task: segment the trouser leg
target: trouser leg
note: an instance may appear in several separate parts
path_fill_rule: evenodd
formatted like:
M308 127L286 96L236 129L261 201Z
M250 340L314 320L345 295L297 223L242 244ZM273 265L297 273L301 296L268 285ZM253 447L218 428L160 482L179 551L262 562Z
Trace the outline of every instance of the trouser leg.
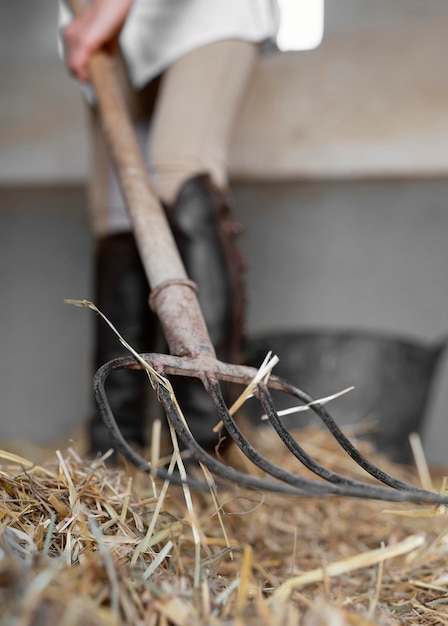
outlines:
M228 185L228 155L236 120L258 58L258 44L235 40L226 40L203 46L185 55L173 64L162 77L155 106L148 151L155 188L162 201L168 205L174 202L183 183L197 174L207 173L217 187L224 190Z

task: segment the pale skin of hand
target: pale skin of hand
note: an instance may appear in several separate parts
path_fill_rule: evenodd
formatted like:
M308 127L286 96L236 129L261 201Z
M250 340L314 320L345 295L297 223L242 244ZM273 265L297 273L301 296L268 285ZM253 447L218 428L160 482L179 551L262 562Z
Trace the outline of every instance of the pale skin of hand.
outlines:
M95 0L90 4L62 31L65 45L65 58L68 69L74 76L84 82L89 81L88 62L93 53L99 50L104 50L112 56L117 48L119 35L131 8L133 0Z

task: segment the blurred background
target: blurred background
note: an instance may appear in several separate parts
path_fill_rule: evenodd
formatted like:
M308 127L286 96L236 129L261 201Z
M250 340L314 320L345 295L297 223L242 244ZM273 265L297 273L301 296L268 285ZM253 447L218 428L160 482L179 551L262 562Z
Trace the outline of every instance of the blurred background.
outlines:
M448 53L448 4L443 0L326 0L324 43L314 51L268 55L260 63L239 121L231 157L232 185L238 217L247 229L242 244L249 262L249 299L248 326L251 336L273 331L325 328L366 329L406 337L432 347L448 336L448 177L448 79L444 69ZM92 373L90 367L92 312L64 305L63 298L91 298L90 254L93 248L87 218L85 185L89 167L83 103L78 88L67 78L56 51L57 0L17 1L3 4L0 25L0 267L2 295L0 313L0 439L52 445L73 436L88 416ZM443 357L429 403L423 436L426 454L431 463L448 463L445 448L448 432L448 371ZM338 389L322 389L323 396Z

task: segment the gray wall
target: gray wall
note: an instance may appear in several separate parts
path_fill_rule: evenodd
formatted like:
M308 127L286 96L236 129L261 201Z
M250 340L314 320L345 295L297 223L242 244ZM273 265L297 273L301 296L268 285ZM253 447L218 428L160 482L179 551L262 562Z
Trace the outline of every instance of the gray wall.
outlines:
M252 334L289 329L341 328L366 329L404 337L432 346L447 336L446 244L448 181L407 182L391 181L339 182L313 183L240 183L233 186L239 217L247 230L241 244L249 261L248 279L249 293L248 326ZM92 372L90 366L92 312L63 304L63 298L91 298L91 240L86 219L83 190L76 187L0 191L1 282L2 286L0 382L1 399L0 439L24 439L44 443L64 439L77 430L88 414ZM448 399L448 375L444 358L429 410L424 442L430 461L445 462L446 410ZM337 391L333 388L322 390L323 395Z
M46 189L32 188L0 189L0 273L3 297L0 312L0 334L2 347L0 361L0 440L21 439L42 443L66 439L85 418L90 397L91 375L89 346L91 323L88 312L62 303L65 298L87 298L90 293L91 240L86 219L84 192L79 186Z
M380 147L390 165L386 173L375 169L380 153L375 133L368 132L361 115L350 128L343 125L345 115L323 89L312 97L321 118L310 115L304 132L293 135L282 125L283 139L270 143L283 112L292 110L292 96L262 101L272 106L270 122L265 129L246 121L252 105L245 112L236 139L237 150L233 157L233 190L246 232L242 244L249 261L249 299L248 324L251 334L273 329L326 327L365 328L403 335L432 344L447 335L446 235L448 231L446 165L442 159L428 163L418 145L437 146L437 154L448 154L443 127L425 124L425 111L399 115L382 138ZM38 442L50 442L70 436L89 412L91 379L90 358L92 312L63 305L63 298L91 298L91 241L86 216L83 183L88 167L82 104L55 57L53 34L56 2L45 0L23 26L24 1L9 3L0 27L0 73L4 87L0 103L0 259L2 294L0 322L0 439L27 439ZM417 23L440 22L447 17L446 2L407 0L332 0L327 3L327 34L334 47L318 62L328 70L337 37L351 37L350 63L359 30L386 34L395 28L404 42L406 32L414 34ZM425 444L430 461L446 463L445 442L447 434L448 372L443 362L429 411ZM447 123L431 109L435 100L442 111L442 90L432 100L429 86L425 96L431 120ZM309 146L315 164L305 177L306 150L293 151L297 144ZM288 149L294 168L279 166L275 156ZM336 65L342 79L350 69L345 50ZM253 88L251 99L264 88L272 73L270 69ZM356 142L346 149L339 138L353 135L357 128ZM324 134L321 126L331 113L334 125ZM400 53L404 72L409 70L406 54ZM333 161L339 180L330 180ZM375 161L369 161L370 145L375 151ZM406 125L412 141L403 140ZM316 72L303 68L303 78ZM263 135L266 145L254 141ZM362 36L357 45L364 50Z

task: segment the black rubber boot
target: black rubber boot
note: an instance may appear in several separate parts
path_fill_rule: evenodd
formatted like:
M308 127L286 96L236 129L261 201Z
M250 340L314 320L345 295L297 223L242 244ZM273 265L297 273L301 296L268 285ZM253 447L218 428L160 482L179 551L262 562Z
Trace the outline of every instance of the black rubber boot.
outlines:
M240 351L244 330L244 311L243 260L235 245L235 239L242 230L231 218L228 196L212 184L208 175L199 175L184 183L174 204L165 208L177 245L189 278L197 284L199 301L211 339L220 360L234 363L242 361ZM216 447L220 436L212 431L217 422L216 410L200 382L175 377L172 381L178 401L193 434L203 447L211 451ZM223 392L227 403L232 401L229 390L224 388Z
M94 303L108 318L127 341L139 352L149 351L153 347L156 325L155 318L149 309L148 300L149 288L147 279L140 260L133 233L122 233L100 239L97 243L95 266ZM145 445L145 417L148 386L148 379L145 372L122 370L111 373L106 385L107 395L119 427L126 440L131 444L141 446ZM116 357L130 355L100 315L95 322L95 347L94 362L95 370L104 363ZM90 449L91 454L103 453L113 446L111 437L98 412L95 412L89 423L88 429Z

